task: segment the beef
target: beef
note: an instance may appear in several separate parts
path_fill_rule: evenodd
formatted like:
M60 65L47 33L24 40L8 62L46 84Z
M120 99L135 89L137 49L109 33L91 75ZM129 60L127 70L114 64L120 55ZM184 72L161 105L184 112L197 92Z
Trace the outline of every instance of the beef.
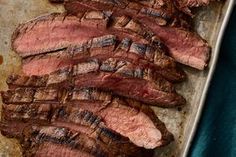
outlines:
M81 128L77 129L77 127L70 124L71 123L81 125L86 125L92 128L99 128L103 130L107 127L112 129L124 136L129 138L132 142L141 147L144 147L150 149L168 144L173 140L173 136L168 132L164 124L156 117L154 112L149 107L132 100L119 98L116 98L109 93L100 91L93 89L74 89L66 93L62 91L64 93L63 101L60 105L57 102L61 101L48 102L48 98L44 101L46 93L39 95L42 98L34 99L29 103L18 103L22 100L10 100L11 97L2 96L4 104L3 107L3 115L2 119L11 120L35 121L39 124L39 120L43 122L53 122L53 124L65 127L71 127L75 130L81 130ZM23 91L20 95L24 95ZM38 99L42 100L39 103Z
M62 152L69 153L64 155L66 156L70 156L77 153L82 154L89 156L99 156L110 157L117 156L117 154L113 154L107 150L106 146L98 141L89 137L83 133L77 131L71 130L67 128L61 127L48 126L28 125L21 122L18 123L14 122L9 122L5 124L1 124L1 129L2 133L8 137L16 137L20 140L24 150L24 156L39 156L50 155L49 149L50 148L56 147L60 148ZM15 131L18 129L22 130L17 135ZM51 155L56 156L52 151ZM46 144L48 147L48 149L45 148ZM59 156L64 156L63 154Z
M162 3L159 1L143 1L121 0L116 1L104 0L66 0L65 3L65 7L69 12L73 14L78 12L78 10L83 11L94 9L99 10L105 10L112 11L114 15L118 15L119 16L124 14L124 13L137 19L141 19L142 20L143 18L151 20L157 24L162 26L167 25L182 25L181 22L185 22L180 18L182 14L182 13L177 10L174 4L171 0L166 0L166 1Z
M128 63L129 62L135 65L131 66L137 66L143 69L148 69L152 70L152 73L160 75L169 80L173 82L184 80L186 74L181 70L179 69L173 59L165 55L163 51L148 45L136 43L127 38L123 39L120 43L115 35L108 35L91 39L85 43L76 46L63 51L45 54L29 57L23 60L23 72L27 75L40 75L49 74L62 68L68 67L81 61L88 59L96 58L102 61L105 60L109 60L110 57L118 59Z
M136 71L120 71L116 70L112 71L107 71L115 67L105 68L95 60L90 61L82 62L76 65L70 70L62 70L57 73L50 74L46 83L47 85L60 84L63 88L62 84L67 84L63 87L66 88L69 86L74 86L78 88L90 87L99 88L105 90L111 91L119 95L135 99L148 104L155 105L163 107L176 107L185 104L185 99L174 91L172 87L169 83L162 79L158 79L159 81L154 82L149 80L139 79L144 77L142 71L140 74L140 70ZM13 76L8 79L8 85L13 86L20 83L20 81L25 82L30 79L30 77L18 76ZM48 76L39 77L39 79L44 78ZM40 80L35 82L41 82ZM21 86L25 86L23 83Z
M119 5L116 4L112 7L122 9L122 14L128 15L132 17L134 20L138 20L142 21L143 27L149 28L149 32L153 32L149 34L154 34L157 36L165 43L169 50L170 55L177 61L183 64L188 65L197 69L203 70L207 65L209 59L210 53L210 48L207 42L204 40L197 34L191 31L182 28L170 26L161 26L156 24L154 20L150 20L150 18L142 18L138 17L138 19L135 14L130 14L125 12ZM65 8L70 12L76 14L81 11L82 6L81 5L82 1L81 3L77 2L80 0L75 0L74 2L73 0L66 3ZM86 5L89 10L100 10L102 9L98 6L103 6L100 1L100 5ZM105 11L110 9L103 8L104 12Z
M134 99L148 104L155 105L163 107L174 107L184 105L185 101L183 97L174 92L167 91L161 86L165 85L161 83L156 85L156 83L144 80L126 77L122 77L114 73L110 73L102 69L97 63L93 61L85 63L80 63L74 66L73 70L73 74L75 77L74 82L75 80L75 86L79 88L90 87L99 88L105 90L111 91L119 95Z
M124 16L117 18L113 21L110 21L110 14L112 14L108 12L92 11L88 11L86 12L79 12L75 16L64 14L55 13L39 17L23 24L17 27L12 37L12 47L21 57L25 57L44 53L58 50L66 48L70 46L77 45L81 44L91 39L91 38L109 34L115 34L121 39L126 37L131 38L134 42L148 43L147 39L152 41L159 45L160 45L160 41L155 35L150 33L145 27L136 22L131 19ZM108 27L111 23L112 26Z

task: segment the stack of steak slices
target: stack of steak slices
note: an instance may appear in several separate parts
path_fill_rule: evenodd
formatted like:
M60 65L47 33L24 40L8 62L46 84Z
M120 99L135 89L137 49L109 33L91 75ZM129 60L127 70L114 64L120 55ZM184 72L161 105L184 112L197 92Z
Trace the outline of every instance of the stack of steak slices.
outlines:
M209 45L195 33L189 31L189 25L186 19L186 15L176 7L177 3L173 3L169 0L165 2L148 0L140 1L119 0L115 1L105 0L68 0L63 3L68 13L54 13L38 17L17 27L12 37L12 48L22 59L22 74L11 74L7 80L9 90L1 92L3 103L2 120L0 124L0 129L3 135L19 139L23 149L24 156L51 156L109 157L120 156L135 157L152 156L152 149L167 145L175 139L167 129L164 123L159 120L149 105L167 108L183 106L186 102L184 98L176 92L173 83L177 83L185 80L186 76L184 72L175 61L200 69L204 69L209 58ZM54 0L50 2L63 2Z

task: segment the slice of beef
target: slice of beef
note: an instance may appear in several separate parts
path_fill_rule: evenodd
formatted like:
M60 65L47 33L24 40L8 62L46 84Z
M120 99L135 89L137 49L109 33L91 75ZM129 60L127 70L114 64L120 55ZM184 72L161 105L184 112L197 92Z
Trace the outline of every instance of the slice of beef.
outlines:
M176 25L177 23L182 21L179 17L182 13L178 12L172 0L166 0L166 2L162 3L159 1L145 1L123 0L114 1L106 0L66 0L65 2L65 6L66 10L73 14L77 14L78 10L83 11L94 9L99 10L106 10L111 11L116 15L121 15L126 14L130 16L134 16L137 19L141 19L145 18L151 20L156 24L161 25Z
M148 154L152 152L150 152L138 147L131 143L129 139L121 135L106 127L103 123L101 118L97 116L92 113L82 109L78 110L75 114L77 115L74 119L68 118L69 114L71 118L73 113L69 113L65 111L65 109L61 106L53 104L42 104L39 103L35 104L30 104L18 105L14 104L8 105L4 105L3 115L3 119L12 125L15 122L23 123L22 122L32 125L36 124L41 126L44 125L52 125L58 127L65 127L85 134L89 137L97 140L103 144L108 146L109 151L112 151L113 155L118 154L126 156L142 156L142 154ZM18 129L15 125L14 128L16 127L18 131L14 131L15 134L18 133L19 127ZM43 115L48 117L46 121L43 117L42 119ZM28 107L29 111L23 110ZM23 126L26 124L22 124Z
M100 123L104 122L105 126L114 130L124 136L129 138L132 142L141 147L144 147L149 149L169 144L173 140L173 136L168 132L164 124L158 119L150 108L135 101L115 98L108 93L95 90L96 89L83 89L79 90L74 90L67 93L63 99L65 104L45 103L47 100L38 103L34 101L32 103L19 105L19 101L3 104L3 115L2 119L11 120L37 121L39 124L39 120L53 122L53 124L58 124L64 127L68 127L70 122L71 123L82 125L86 125L93 128L106 128ZM6 98L2 97L4 102L10 102L6 100ZM101 119L95 115L101 116ZM45 96L41 95L43 99ZM73 129L75 129L72 124Z
M181 96L172 90L174 89L163 79L159 79L159 83L146 80L137 77L143 75L136 75L140 73L132 71L128 73L129 75L127 76L127 71L123 71L123 74L118 71L114 71L110 72L103 68L95 59L91 61L81 62L73 67L71 81L73 82L67 83L71 86L75 86L79 88L90 87L98 88L111 91L119 95L138 100L148 104L155 105L163 107L174 107L186 104L185 103L185 99ZM53 75L47 84L48 84L64 82L69 76L59 73L58 75ZM9 84L19 83L17 79L22 77L16 77L16 79L12 79L12 82L8 81ZM130 74L133 78L129 77ZM66 88L67 86L63 87Z
M197 34L191 31L181 28L170 26L161 26L156 24L154 20L151 20L147 18L136 18L135 14L130 14L123 11L122 13L125 15L129 15L130 16L135 20L139 21L139 19L147 30L149 27L149 34L154 34L159 37L165 43L169 50L171 56L177 61L181 63L201 70L205 68L207 65L209 59L210 53L210 48L207 42L203 39ZM73 2L70 7L70 2L67 2L69 3L65 6L67 10L72 12L72 13L76 14L81 11L81 4L77 2ZM100 10L100 8L96 5L91 6L90 4L89 9L90 10ZM118 5L114 5L114 8L118 8L123 9ZM128 24L124 23L124 27L129 26ZM104 8L104 11L109 10ZM77 7L75 6L78 5Z
M149 81L138 79L126 77L122 77L114 73L110 73L103 70L96 62L92 61L92 62L83 63L79 63L79 64L73 67L73 74L75 77L75 86L79 88L90 87L99 88L105 90L111 91L119 95L134 99L148 104L155 105L163 107L174 107L186 104L185 103L185 99L181 96L174 92L167 91L163 90L162 84L157 84Z
M133 42L130 39L126 38L119 42L116 36L112 35L105 36L94 38L81 45L76 46L63 51L45 54L29 57L23 60L23 72L27 75L42 75L49 74L62 68L68 67L81 61L88 59L96 58L102 61L111 58L115 58L120 60L124 60L124 62L129 62L133 64L141 68L149 69L153 71L152 73L160 75L169 80L173 82L184 80L185 76L184 72L178 68L175 62L172 58L165 55L165 53L158 49L151 46L145 44L141 44Z
M160 41L155 35L148 31L148 29L129 18L122 17L122 19L117 19L112 22L109 17L111 13L107 12L95 11L88 11L86 12L79 12L74 16L65 14L55 13L39 17L36 18L17 27L12 37L12 47L20 56L25 57L44 53L62 49L70 46L77 45L81 44L91 39L91 38L109 34L113 34L117 35L120 39L127 38L125 37L131 38L134 42L148 43L147 39L151 40L160 46ZM108 28L110 22L112 26ZM123 26L121 25L126 24Z
M48 15L42 16L30 21L20 25L15 31L12 37L12 46L15 51L19 53L20 56L24 57L32 55L39 54L56 50L62 49L67 47L70 45L75 45L79 43L82 43L95 36L103 35L104 33L103 31L106 27L108 19L103 13L97 13L84 13L82 17L76 16L70 16L66 14L55 13Z
M48 155L48 151L47 153L44 147L46 143L49 146L57 146L63 150L67 150L66 153L70 153L75 154L77 152L91 156L99 156L110 157L117 156L117 154L112 154L112 152L108 151L107 147L103 144L96 140L89 137L83 133L66 128L62 127L47 126L29 125L20 122L19 121L17 125L16 122L9 122L5 124L1 124L3 127L3 129L1 128L2 133L8 137L16 137L20 140L23 147L25 156L39 156ZM65 156L70 156L70 154L65 154ZM19 128L21 132L16 131ZM72 151L67 151L70 149ZM51 154L54 156L56 154ZM18 132L18 135L15 133Z

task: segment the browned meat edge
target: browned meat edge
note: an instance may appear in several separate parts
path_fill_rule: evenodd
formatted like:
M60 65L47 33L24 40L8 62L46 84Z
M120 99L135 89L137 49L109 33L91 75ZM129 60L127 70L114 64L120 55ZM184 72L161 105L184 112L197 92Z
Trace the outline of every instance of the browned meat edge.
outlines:
M15 122L11 121L6 123L1 123L1 132L8 137L15 137L20 140L24 150L24 156L43 156L38 154L40 151L40 154L47 154L47 152L43 152L39 149L43 148L39 147L45 143L49 143L58 145L62 149L70 148L72 150L78 150L78 151L90 154L90 156L99 157L112 157L116 156L123 155L128 157L130 155L122 154L116 154L116 151L109 151L109 147L100 141L90 137L87 135L78 131L78 130L69 129L65 127L48 126L26 123L19 122ZM64 155L66 154L61 154Z
M155 24L155 20L144 17L143 18L139 17L136 17L136 16L135 12L134 14L126 13L125 11L121 12L125 15L131 16L134 20L141 21L144 26L148 29L151 34L154 34L159 37L168 48L171 56L177 61L183 64L202 70L206 67L209 60L210 54L210 48L207 42L203 39L196 33L185 29L184 28L180 28L173 26L162 26ZM81 11L81 8L83 8L83 5L75 0L75 2L72 0L73 2L66 4L65 7L68 11L76 15L77 13ZM104 6L100 4L101 5L86 5L85 9L83 11L87 9L92 10L101 10L98 6ZM123 9L118 5L115 5L113 9L115 8L119 9ZM110 9L103 8L102 10L103 10L106 11Z
M152 70L152 73L160 75L172 82L175 82L184 80L186 76L184 72L178 68L174 60L170 57L166 56L164 52L153 47L145 44L141 44L133 42L130 39L126 38L119 42L116 36L109 35L94 38L82 44L66 50L45 54L29 57L23 60L23 72L27 75L42 75L47 74L72 65L83 60L90 58L96 58L100 60L106 60L109 58L115 58L121 60L125 62L129 62L135 65L131 66L137 66L143 69L143 68Z
M13 86L17 84L21 86L26 86L21 82L31 81L35 79L42 79L42 81L38 80L34 82L29 82L26 84L32 84L34 87L38 83L44 82L46 85L61 84L67 84L63 87L68 89L68 85L74 87L80 88L93 87L111 91L119 95L138 100L148 104L155 105L163 107L174 107L186 104L185 103L185 99L178 94L174 92L170 92L172 88L167 84L167 87L161 80L159 83L155 83L145 80L134 78L124 77L115 73L112 73L104 71L96 60L84 62L76 65L71 69L64 69L46 76L42 77L38 77L32 76L33 77L17 76L13 76L8 79L8 84Z
M74 16L65 14L55 13L39 17L23 24L17 27L12 37L12 47L20 56L25 57L29 56L53 51L69 47L70 46L75 46L86 42L92 38L104 35L111 34L117 35L120 40L127 37L132 39L132 41L146 44L150 42L155 43L156 46L162 47L164 45L160 42L159 38L138 22L130 18L125 16L115 17L111 19L111 13L107 12L93 11L88 11L86 12L80 12ZM52 29L54 31L47 32ZM48 40L49 36L51 40Z
M98 118L93 118L90 116L94 114L102 117L106 126L130 138L132 142L146 148L153 148L165 145L172 141L173 137L167 130L164 124L156 117L154 112L150 108L132 100L124 99L118 99L112 96L108 93L98 91L94 89L84 89L72 91L68 93L64 91L51 89L49 88L36 90L34 97L28 93L31 89L23 88L10 92L13 94L6 93L2 93L2 97L5 104L3 107L3 119L10 120L18 119L29 120L57 121L70 122L77 124L85 124L78 119L85 120L81 117L87 117L88 119L92 120L90 125L93 125L95 121L99 122ZM148 138L154 134L153 129L155 126L160 132L162 137L152 137L155 138L161 138L157 141L149 141ZM136 134L135 131L128 132L134 128L137 124L141 133L146 129L146 134L142 135ZM82 114L87 111L91 111L88 113L90 118L87 116L78 117L79 114ZM143 141L146 137L150 143ZM127 132L121 129L126 127ZM140 144L144 142L146 145ZM140 121L141 116L143 121ZM140 117L138 119L134 116Z

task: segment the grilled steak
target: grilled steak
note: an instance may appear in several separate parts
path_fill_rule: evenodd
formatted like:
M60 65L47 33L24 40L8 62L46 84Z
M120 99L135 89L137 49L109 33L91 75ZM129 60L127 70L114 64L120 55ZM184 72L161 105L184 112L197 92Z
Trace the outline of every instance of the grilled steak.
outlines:
M20 140L23 147L24 152L24 156L28 157L33 156L37 156L42 157L51 155L56 156L56 154L51 154L53 149L50 149L51 147L54 148L56 147L61 149L60 151L67 154L58 155L63 157L66 156L70 156L74 154L77 156L80 154L93 157L100 156L109 157L118 156L124 154L113 154L113 151L108 151L108 147L99 141L89 137L86 134L66 128L62 127L46 126L39 126L34 124L30 124L19 122L18 123L14 122L9 122L1 125L1 132L8 137L15 137Z
M160 3L160 1L143 1L121 0L113 1L109 0L66 0L65 3L65 7L70 13L74 14L78 12L78 10L83 11L94 9L99 10L105 10L112 11L114 15L118 15L119 16L124 14L124 13L137 19L141 19L141 22L143 18L151 20L157 24L162 26L167 25L176 25L181 26L182 24L187 25L186 21L185 21L179 17L182 17L182 13L177 10L174 4L171 0L167 0L163 3Z
M119 42L115 36L111 35L94 38L80 45L66 49L68 50L59 51L52 53L45 54L29 57L23 60L23 72L27 75L42 75L50 73L66 67L71 66L76 63L87 59L96 58L100 60L106 60L111 57L112 58L116 58L130 64L133 64L139 68L152 70L152 73L160 75L169 80L173 82L184 80L185 76L184 72L179 69L173 59L167 56L160 50L151 46L146 45L133 42L132 43L130 39L126 38Z
M3 112L3 119L8 120L16 120L32 121L36 120L38 124L39 120L53 122L54 126L60 122L64 122L58 125L65 127L71 126L69 124L65 125L65 123L72 123L82 125L88 124L87 125L93 128L103 122L96 115L101 117L106 127L110 128L124 136L129 138L132 142L141 147L149 148L154 148L168 144L174 138L167 130L164 124L157 118L152 110L147 106L142 105L135 101L127 99L119 99L106 92L98 91L94 89L77 89L66 91L41 88L35 90L35 96L26 96L29 88L19 88L17 89L2 93L3 103L4 101ZM29 101L25 101L26 97L27 97ZM76 129L72 126L75 131ZM18 90L21 89L21 92Z
M141 73L134 71L123 71L121 74L118 70L108 71L100 64L95 60L90 61L82 62L76 65L71 69L64 69L52 74L40 77L25 77L13 76L9 78L7 82L11 86L13 86L20 83L20 81L25 82L29 84L33 82L30 80L39 79L43 79L42 81L40 80L34 81L37 83L43 83L47 85L54 84L66 84L65 89L68 85L80 88L93 87L111 91L119 95L131 98L153 105L164 107L174 107L186 104L185 103L185 99L181 96L174 92L169 83L165 83L162 79L158 79L159 83L138 78L143 77L143 73ZM23 83L21 86L25 86ZM38 86L36 84L32 86ZM113 66L109 68L114 68ZM129 77L132 76L133 78Z
M113 8L117 8L122 9L122 13L130 16L136 20L138 20L142 21L142 24L146 26L146 27L150 29L151 34L156 34L166 45L169 48L170 54L177 61L181 63L201 70L205 68L209 59L210 48L206 41L201 38L200 36L195 33L182 28L179 28L171 26L163 26L157 25L153 19L147 18L136 17L136 16L135 12L134 14L127 13L123 10L121 6L117 4L114 4ZM68 2L67 2L65 6L66 9L70 12L76 14L81 11L82 5L81 7L81 3L85 3L88 1L79 3L80 0L72 0ZM100 10L102 9L98 6L103 6L99 0L100 4L101 5L85 5L91 10ZM103 8L102 10L106 11L110 9ZM135 8L139 6L133 6ZM113 12L116 13L116 11Z
M80 12L75 16L63 14L56 13L39 17L29 22L27 22L19 26L15 31L12 37L12 47L20 56L25 57L44 53L62 49L71 46L75 45L79 45L91 39L91 38L109 34L115 34L121 39L128 37L132 39L132 41L144 43L150 43L146 40L150 40L158 45L161 44L158 38L146 28L139 23L125 16L118 17L113 20L115 21L110 21L110 14L112 14L108 12L92 11L88 11L86 12ZM50 38L52 40L47 40ZM112 25L109 27L107 26Z

